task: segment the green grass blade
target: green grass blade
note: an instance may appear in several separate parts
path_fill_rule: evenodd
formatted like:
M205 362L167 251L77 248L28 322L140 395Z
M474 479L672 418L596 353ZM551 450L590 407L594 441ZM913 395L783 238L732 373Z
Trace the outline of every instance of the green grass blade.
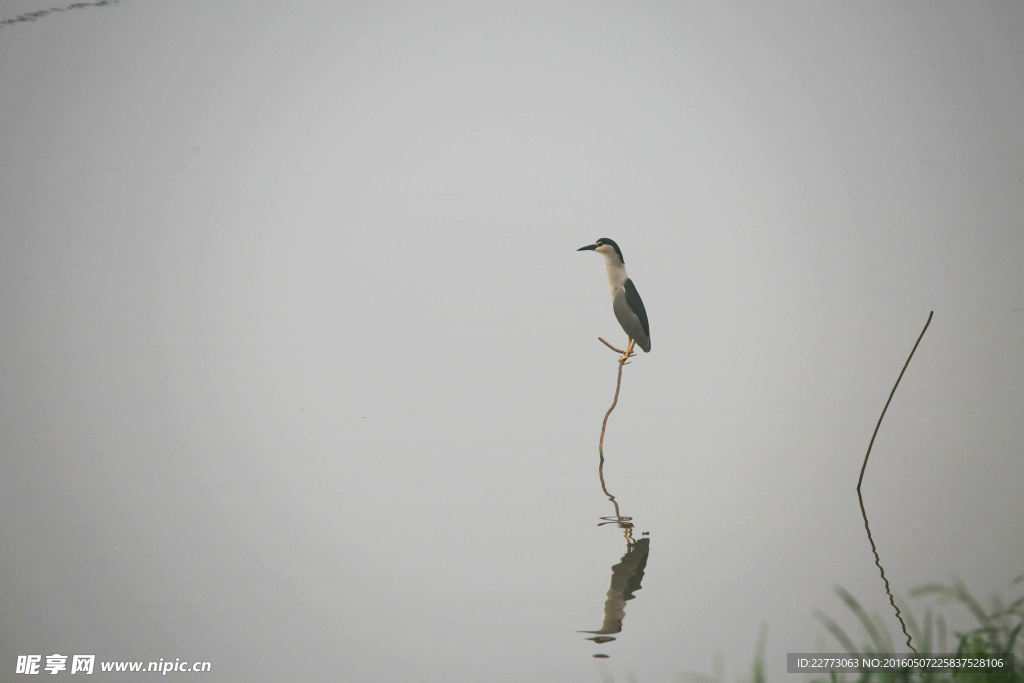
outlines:
M847 591L841 587L836 587L836 591L847 606L857 617L866 631L874 646L876 653L886 652L886 645L875 624L867 614L863 608L855 598Z
M836 622L819 610L815 610L814 617L818 619L839 643L844 648L846 653L852 655L861 654L846 633L840 628Z

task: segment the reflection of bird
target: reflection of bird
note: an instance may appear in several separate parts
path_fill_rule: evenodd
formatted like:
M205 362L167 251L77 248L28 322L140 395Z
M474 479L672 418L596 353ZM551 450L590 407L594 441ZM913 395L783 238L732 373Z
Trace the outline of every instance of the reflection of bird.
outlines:
M645 352L649 352L651 348L649 325L644 305L636 288L627 274L620 248L614 241L608 238L600 238L593 244L582 247L576 251L594 250L605 257L615 316L629 337L629 342L623 360L633 354L634 342Z
M604 610L605 614L601 629L594 631L579 631L582 633L593 634L598 637L588 639L600 644L615 639L608 635L622 632L626 603L635 597L635 592L641 590L646 566L649 556L649 538L642 538L629 548L618 564L612 566L612 575Z

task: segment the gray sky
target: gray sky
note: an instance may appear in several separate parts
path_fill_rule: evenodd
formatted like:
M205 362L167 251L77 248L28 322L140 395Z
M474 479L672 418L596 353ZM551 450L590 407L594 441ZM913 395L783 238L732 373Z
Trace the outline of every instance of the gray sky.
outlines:
M929 310L936 316L882 426L864 485L877 543L896 592L959 575L982 596L1005 591L1020 567L1024 370L1024 229L1024 8L1015 2L337 3L124 1L0 27L0 568L5 596L0 671L11 672L16 654L85 651L103 659L210 659L218 680L346 677L355 680L667 679L685 671L712 671L714 653L724 653L729 679L747 672L760 622L768 623L767 675L782 680L786 653L835 645L811 615L821 608L858 632L831 588L842 584L897 632L865 539L853 487L874 421ZM625 550L621 535L596 523L612 511L596 480L596 439L615 384L615 358L594 337L620 340L599 258L574 250L602 235L617 239L650 314L653 350L629 365L605 444L607 485L651 541L648 568L616 642L597 648L575 631L599 629L610 572ZM0 19L45 8L46 3L8 1Z

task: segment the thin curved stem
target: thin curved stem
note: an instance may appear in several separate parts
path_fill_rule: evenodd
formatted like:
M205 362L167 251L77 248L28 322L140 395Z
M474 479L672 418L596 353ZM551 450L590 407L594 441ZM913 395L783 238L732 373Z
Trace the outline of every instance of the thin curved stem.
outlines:
M608 342L602 337L598 337L599 342L600 341L609 348L616 352L620 354L625 354L625 350L619 349Z
M925 324L902 368L890 393L872 434L862 466L856 489L860 507L868 539L890 603L901 626L908 647L915 653L917 652L900 611L896 603L888 580L883 569L878 551L871 532L865 505L861 491L862 484L868 460L881 424L894 395L915 352L931 322L934 311L931 311Z
M873 445L881 424L894 395L912 358L932 319L934 311L931 311L925 324L896 380L874 429L865 455L857 485L857 491L860 491L868 460L870 456Z
M603 442L606 430L607 422L610 415L615 408L617 404L621 386L622 375L623 367L625 363L624 359L620 358L618 370L616 387L612 404L606 412L603 419L599 443L599 452L602 465L604 460L603 449ZM611 345L605 342L605 344L614 349Z

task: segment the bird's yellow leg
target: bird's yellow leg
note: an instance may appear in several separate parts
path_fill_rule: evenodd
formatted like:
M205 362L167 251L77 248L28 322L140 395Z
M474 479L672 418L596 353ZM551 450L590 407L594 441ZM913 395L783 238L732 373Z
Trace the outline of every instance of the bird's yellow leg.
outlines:
M631 356L635 355L634 351L633 351L635 343L633 339L629 337L627 348L624 354L620 358L620 362L624 362L628 360Z

